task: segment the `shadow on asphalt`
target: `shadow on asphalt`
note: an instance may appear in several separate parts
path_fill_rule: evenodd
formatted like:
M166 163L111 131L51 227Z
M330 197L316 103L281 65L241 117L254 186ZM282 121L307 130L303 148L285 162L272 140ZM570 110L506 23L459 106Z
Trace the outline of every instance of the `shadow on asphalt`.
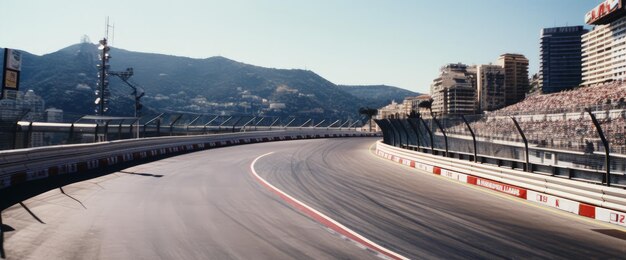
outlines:
M58 188L60 189L61 193L73 200L80 204L84 209L87 209L81 201L77 199L66 193L65 192L63 189L63 187Z
M626 232L620 230L614 229L591 229L594 231L603 234L613 237L623 240L626 240Z
M36 220L42 224L47 224L44 222L22 202L18 203Z
M112 173L119 172L127 168L138 165L170 157L172 156L158 156L160 157L148 158L140 160L122 163L102 169L91 170L84 172L63 174L38 180L30 181L0 190L0 212L12 206L25 200L51 190L62 187L66 185L91 179L107 175ZM123 173L153 177L163 177L162 175L158 175L146 173L139 173L125 172Z
M145 173L132 172L126 171L119 171L122 173L133 175L137 175L141 176L152 177L160 178L164 176L164 175L155 174Z

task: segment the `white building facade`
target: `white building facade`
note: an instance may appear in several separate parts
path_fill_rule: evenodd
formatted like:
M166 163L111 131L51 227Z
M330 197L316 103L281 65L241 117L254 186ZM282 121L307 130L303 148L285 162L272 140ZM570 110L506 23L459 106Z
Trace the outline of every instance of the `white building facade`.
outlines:
M582 36L582 65L583 85L587 86L626 78L626 8L623 0L605 0L585 15L585 23L596 26L592 30Z
M609 81L624 79L626 76L626 16L611 23L597 26L592 30L582 36L582 49L583 51L582 64L583 85L587 86Z

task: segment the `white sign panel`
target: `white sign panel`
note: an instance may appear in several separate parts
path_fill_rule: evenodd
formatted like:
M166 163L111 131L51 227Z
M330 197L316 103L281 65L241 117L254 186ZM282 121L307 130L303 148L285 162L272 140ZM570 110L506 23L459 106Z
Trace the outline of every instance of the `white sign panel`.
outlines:
M565 211L577 214L579 213L579 202L574 201L562 198L555 196L528 190L527 195L527 200L535 202L542 204Z
M21 70L21 66L22 54L20 50L7 49L6 64L6 68L12 70L19 71Z

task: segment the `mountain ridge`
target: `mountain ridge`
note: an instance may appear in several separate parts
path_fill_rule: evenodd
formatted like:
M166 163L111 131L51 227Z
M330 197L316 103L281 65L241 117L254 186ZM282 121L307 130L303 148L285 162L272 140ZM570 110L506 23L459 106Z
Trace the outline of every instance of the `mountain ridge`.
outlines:
M146 107L157 110L184 111L199 113L227 114L248 113L277 116L300 115L308 115L314 117L358 117L358 108L362 106L376 107L388 98L389 94L382 94L383 98L370 98L351 94L342 86L338 86L312 71L299 69L284 69L268 68L244 63L219 56L200 59L156 53L136 52L118 48L111 48L110 56L111 71L123 71L130 67L134 68L134 75L131 79L145 89L146 95L142 100ZM24 52L21 86L22 90L32 89L45 100L49 106L60 108L70 113L93 114L97 73L98 54L97 45L89 43L79 43L61 49L55 52L39 56ZM111 115L131 115L134 101L130 95L131 89L125 86L121 80L110 76L111 102ZM396 88L387 86L374 92L397 92L401 95L418 95L408 90L398 92Z

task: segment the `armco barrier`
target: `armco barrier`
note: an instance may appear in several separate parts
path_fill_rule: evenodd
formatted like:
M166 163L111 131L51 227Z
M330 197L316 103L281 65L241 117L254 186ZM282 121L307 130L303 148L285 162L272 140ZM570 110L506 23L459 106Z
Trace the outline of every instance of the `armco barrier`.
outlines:
M419 152L415 152L388 145L378 141L376 148L376 155L394 161L401 164L462 182L479 186L514 196L540 204L583 216L618 225L626 226L626 189L603 186L550 176L539 175L505 168L438 156Z
M0 151L0 189L31 181L59 175L86 172L92 170L113 166L126 162L160 156L168 156L195 151L238 144L251 143L250 139L259 142L274 140L299 139L304 135L318 135L342 137L357 137L376 136L377 134L341 130L315 129L310 128L299 130L290 130L203 135L130 139L108 142L85 144L67 145Z

